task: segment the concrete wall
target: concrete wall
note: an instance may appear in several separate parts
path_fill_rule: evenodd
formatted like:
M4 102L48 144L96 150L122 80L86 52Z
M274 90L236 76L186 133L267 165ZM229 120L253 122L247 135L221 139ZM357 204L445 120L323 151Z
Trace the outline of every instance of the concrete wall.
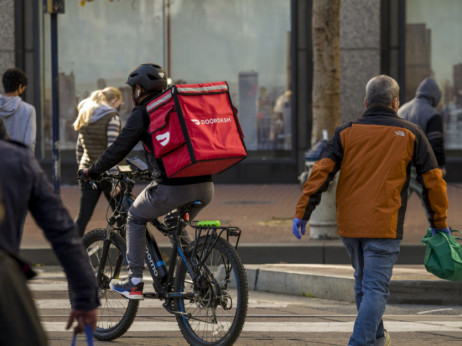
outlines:
M341 73L341 123L355 119L361 115L365 109L363 101L365 94L365 85L369 79L380 73L380 56L381 52L380 29L380 1L360 0L341 0L340 21Z
M15 29L14 0L0 0L0 21L2 29L0 32L0 75L2 75L5 70L15 64ZM2 84L0 82L0 93L3 94L4 92Z

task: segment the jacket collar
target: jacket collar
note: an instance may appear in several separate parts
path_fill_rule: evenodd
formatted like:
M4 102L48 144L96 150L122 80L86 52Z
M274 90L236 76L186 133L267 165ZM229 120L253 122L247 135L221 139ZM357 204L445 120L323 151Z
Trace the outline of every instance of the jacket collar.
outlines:
M163 94L164 93L155 93L157 94L153 94L149 95L141 101L139 105L141 106L145 106L153 100Z
M376 107L372 107L368 109L364 112L363 116L374 116L381 115L398 117L397 113L392 109L390 108L378 106Z

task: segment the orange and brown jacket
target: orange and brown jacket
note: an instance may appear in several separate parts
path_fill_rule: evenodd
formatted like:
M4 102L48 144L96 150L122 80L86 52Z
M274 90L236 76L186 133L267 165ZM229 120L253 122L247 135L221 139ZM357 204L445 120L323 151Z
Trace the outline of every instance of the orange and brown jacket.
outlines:
M423 197L427 210L430 227L442 229L447 227L447 214L448 203L445 183L430 145L421 129L415 125L398 117L391 108L375 107L367 110L359 119L339 126L323 151L319 160L314 164L309 178L304 186L302 195L297 203L295 218L309 220L312 212L320 201L322 192L326 191L335 174L340 170L336 194L338 235L343 237L362 238L385 238L402 239L404 218L406 209L411 165L414 164L423 187Z

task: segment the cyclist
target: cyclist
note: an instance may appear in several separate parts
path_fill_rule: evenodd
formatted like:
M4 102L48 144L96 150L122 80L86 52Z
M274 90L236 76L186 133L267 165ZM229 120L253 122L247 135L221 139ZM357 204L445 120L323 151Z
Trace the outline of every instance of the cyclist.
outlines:
M97 179L100 174L109 169L126 157L140 140L143 144L146 160L153 175L153 181L140 193L129 210L126 228L128 270L129 277L119 281L114 280L109 284L112 289L130 299L143 299L143 286L142 275L144 267L145 241L146 224L150 220L166 214L180 205L196 200L204 202L190 214L192 219L195 215L213 199L214 189L211 175L182 178L167 178L164 166L161 160L155 158L151 135L148 130L150 121L146 108L147 104L166 90L167 86L166 76L163 68L156 64L147 63L137 66L130 74L126 83L132 88L132 99L135 106L122 131L111 146L87 169L79 170L78 175L84 181L91 179ZM191 239L185 230L182 236L182 240L189 243Z

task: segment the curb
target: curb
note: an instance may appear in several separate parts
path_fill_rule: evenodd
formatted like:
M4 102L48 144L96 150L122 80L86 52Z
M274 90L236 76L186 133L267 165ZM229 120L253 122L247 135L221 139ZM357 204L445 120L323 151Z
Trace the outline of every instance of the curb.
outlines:
M354 279L332 276L301 273L286 272L268 269L252 265L246 266L246 270L249 288L250 290L301 296L309 298L321 298L352 302L354 298Z
M334 275L330 275L328 270L326 270L326 275L320 275L307 272L303 273L299 273L290 271L281 271L269 268L265 268L265 266L246 265L246 271L250 290L292 295L301 296L309 298L316 298L329 299L354 303L354 283L353 274L350 278ZM462 304L462 283L436 279L432 280L410 280L392 279L389 289L390 293L388 300L388 304L411 304L434 305L458 305Z

